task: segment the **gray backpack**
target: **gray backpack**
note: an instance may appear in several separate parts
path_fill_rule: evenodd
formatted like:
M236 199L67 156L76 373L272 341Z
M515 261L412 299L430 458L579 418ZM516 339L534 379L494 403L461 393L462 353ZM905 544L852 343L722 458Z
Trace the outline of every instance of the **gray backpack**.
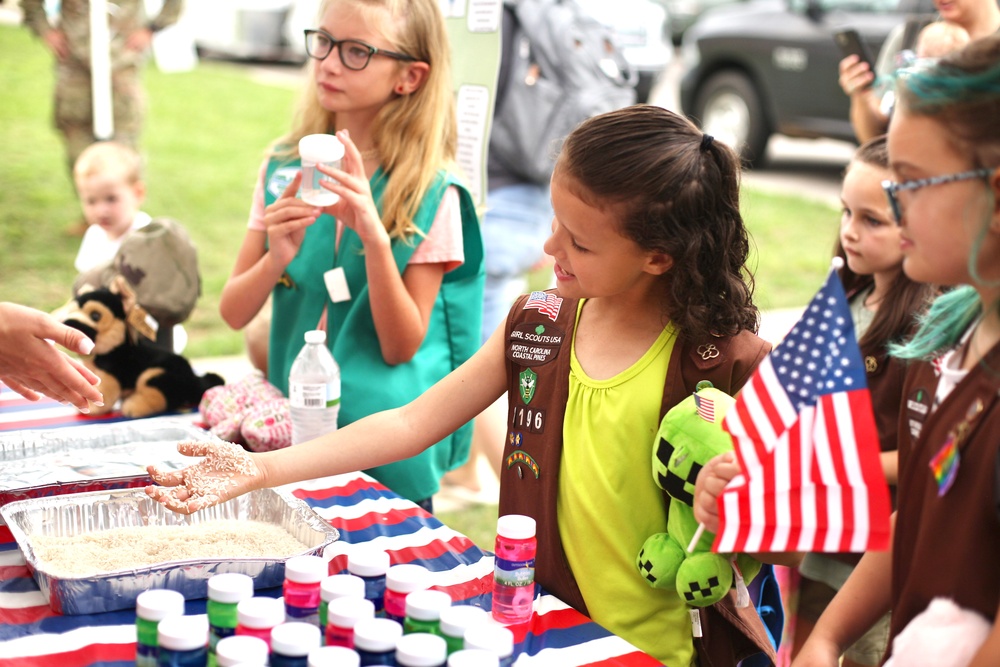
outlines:
M563 140L580 123L588 118L633 104L636 98L635 86L637 78L612 36L610 29L585 13L576 0L519 0L504 5L504 11L513 13L515 28L511 51L501 56L509 59L504 68L508 73L505 81L498 82L497 107L491 132L490 152L507 170L531 182L544 183L548 181Z
M111 263L78 275L73 287L73 297L97 287L110 286L116 276L122 276L135 294L138 304L156 319L161 328L168 328L185 321L191 314L201 293L201 282L196 247L184 227L177 220L159 216L145 226L128 233Z

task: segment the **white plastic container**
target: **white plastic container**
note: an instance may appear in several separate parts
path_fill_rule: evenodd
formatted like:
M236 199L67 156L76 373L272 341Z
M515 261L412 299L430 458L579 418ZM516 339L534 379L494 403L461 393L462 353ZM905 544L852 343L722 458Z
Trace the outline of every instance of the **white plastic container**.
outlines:
M345 149L343 145L335 136L327 134L313 134L302 137L299 142L299 153L301 160L302 179L299 191L302 200L315 206L324 207L334 204L339 200L339 196L322 187L321 181L334 181L315 168L318 163L329 167L340 168Z
M340 405L341 384L340 369L326 345L326 331L312 330L304 333L305 344L293 362L289 377L289 394L293 444L304 442L336 429Z

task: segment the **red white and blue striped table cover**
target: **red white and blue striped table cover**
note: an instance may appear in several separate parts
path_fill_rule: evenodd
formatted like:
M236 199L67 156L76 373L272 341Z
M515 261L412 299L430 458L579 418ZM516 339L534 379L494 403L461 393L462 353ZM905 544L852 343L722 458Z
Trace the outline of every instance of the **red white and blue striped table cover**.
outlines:
M311 506L322 517L340 531L340 540L329 549L330 573L346 571L347 553L352 545L364 543L388 551L392 563L419 563L431 571L432 587L449 592L456 604L472 604L489 608L494 556L478 548L472 541L363 473L351 473L282 487ZM135 663L135 613L131 610L65 617L52 611L30 575L15 541L6 527L0 525L0 666L35 667L123 667ZM541 592L535 601L534 615L528 623L511 627L515 636L515 665L520 666L569 667L591 665L630 667L651 667L662 664L574 610L555 597ZM0 393L0 430L71 425L90 423L89 419L74 417L75 410L47 400L38 404L9 398L12 393L4 387ZM205 614L205 600L187 601L186 614ZM281 595L276 587L256 594ZM95 423L121 420L121 416L112 416Z

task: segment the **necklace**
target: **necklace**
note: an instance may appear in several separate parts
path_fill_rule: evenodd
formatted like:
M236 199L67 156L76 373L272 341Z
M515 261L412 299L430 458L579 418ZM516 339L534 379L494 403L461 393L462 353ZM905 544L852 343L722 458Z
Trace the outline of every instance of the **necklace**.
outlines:
M378 148L377 147L366 150L360 152L361 159L364 161L375 160L379 158L380 156Z

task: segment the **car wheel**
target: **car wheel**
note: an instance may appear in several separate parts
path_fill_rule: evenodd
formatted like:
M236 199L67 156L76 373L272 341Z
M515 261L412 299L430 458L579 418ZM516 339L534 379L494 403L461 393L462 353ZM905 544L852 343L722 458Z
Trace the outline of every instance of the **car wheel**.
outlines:
M702 131L729 145L738 151L741 157L748 163L759 163L763 158L770 132L768 128L760 98L752 82L743 74L733 71L725 71L712 75L703 85L697 96L693 115L700 123Z

